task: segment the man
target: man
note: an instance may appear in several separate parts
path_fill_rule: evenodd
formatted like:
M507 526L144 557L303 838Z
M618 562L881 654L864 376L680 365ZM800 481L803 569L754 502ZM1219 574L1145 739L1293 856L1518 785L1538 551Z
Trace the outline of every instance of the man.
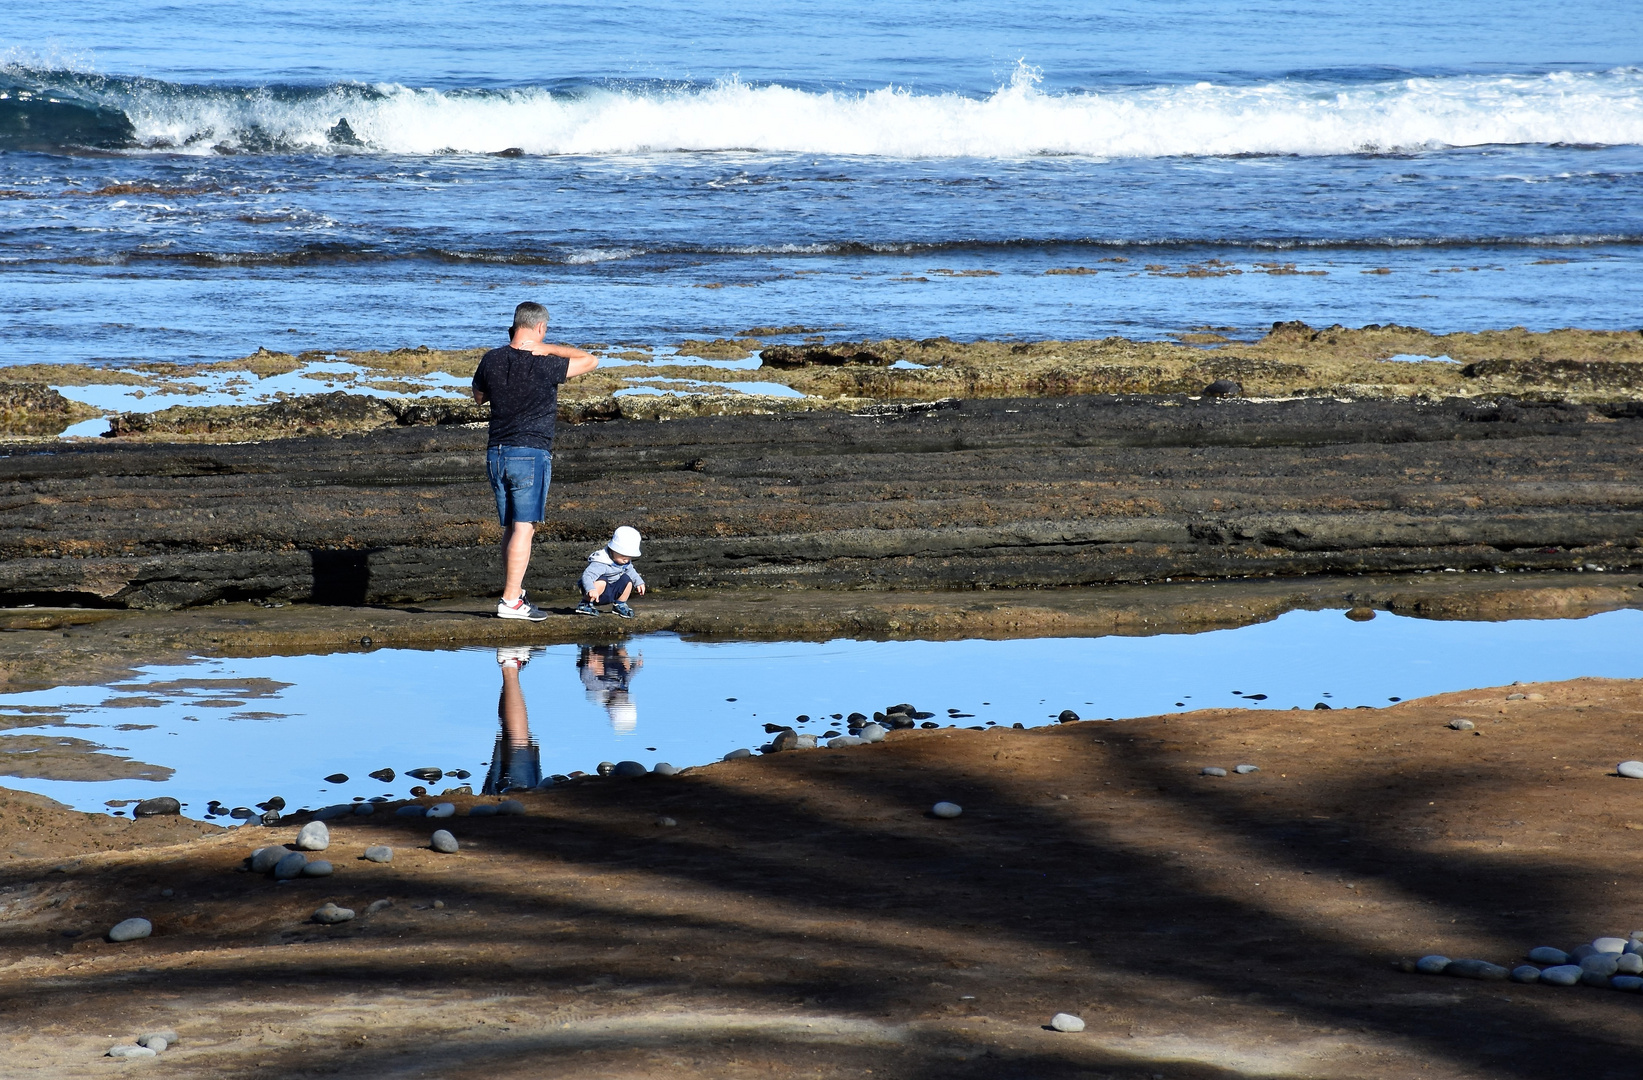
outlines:
M536 524L543 519L551 472L551 452L555 433L559 384L597 368L598 358L580 349L544 343L548 314L546 307L527 301L516 308L508 345L487 352L477 368L472 384L476 402L491 404L486 471L495 496L503 531L503 593L496 612L502 618L542 621L547 614L527 601L523 586Z

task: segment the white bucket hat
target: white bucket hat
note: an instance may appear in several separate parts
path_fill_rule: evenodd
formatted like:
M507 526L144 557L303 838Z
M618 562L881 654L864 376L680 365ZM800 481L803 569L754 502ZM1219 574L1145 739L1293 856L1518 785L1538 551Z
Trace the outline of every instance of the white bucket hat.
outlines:
M616 528L612 537L607 546L612 552L631 558L637 558L641 556L641 534L634 528L627 525Z

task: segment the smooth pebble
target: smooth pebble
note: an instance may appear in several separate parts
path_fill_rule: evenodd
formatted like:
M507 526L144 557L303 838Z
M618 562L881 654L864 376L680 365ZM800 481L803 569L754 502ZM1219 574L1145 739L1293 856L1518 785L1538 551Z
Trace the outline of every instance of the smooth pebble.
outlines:
M1586 943L1577 946L1569 951L1569 962L1577 964L1589 956L1593 955L1598 951L1593 945Z
M1574 986L1580 982L1582 970L1578 965L1556 965L1542 970L1540 974L1540 981L1554 986Z
M1607 936L1594 939L1591 943L1592 947L1599 953L1618 955L1624 953L1628 943L1626 938Z
M1065 1013L1056 1013L1050 1021L1050 1027L1059 1032L1073 1033L1083 1031L1086 1023L1079 1017Z
M425 817L427 813L427 809L419 804L412 803L399 807L395 812L396 816L403 817Z
M313 912L312 921L324 924L336 924L352 920L355 916L355 911L349 908L341 907L332 902L328 902Z
M1579 966L1586 975L1602 979L1606 979L1617 973L1618 967L1618 957L1607 953L1597 953L1587 957L1580 961Z
M374 915L381 911L394 906L394 901L390 898L383 898L372 902L366 909L366 915Z
M394 854L392 847L385 845L371 845L364 850L363 856L366 860L378 863L389 863L393 860Z
M1509 969L1480 959L1458 959L1450 962L1444 969L1444 974L1456 977L1489 980L1504 980L1509 976Z
M844 748L867 745L867 741L861 737L848 735L843 735L827 740L827 748Z
M649 770L639 762L630 760L625 760L616 763L613 772L614 776L625 778L643 776L647 774Z
M133 817L142 817L176 815L180 813L181 805L177 799L167 796L162 796L138 802L133 811Z
M290 852L284 846L264 846L255 850L250 858L250 868L253 872L261 874L271 871L276 864Z
M273 876L278 880L284 880L296 878L302 874L307 862L306 856L299 852L289 852L276 863L273 869Z
M149 937L152 932L152 924L146 919L133 917L119 922L108 931L107 937L110 942L125 942Z
M299 831L296 838L295 845L299 850L312 851L321 851L326 849L330 842L329 830L324 821L314 820L304 825Z
M165 1029L142 1034L135 1040L138 1046L150 1046L152 1041L156 1039L163 1040L168 1047L176 1044L179 1040L179 1036L174 1029Z
M1436 954L1430 954L1417 960L1415 966L1417 971L1426 974L1441 974L1446 969L1450 962L1449 958Z
M455 813L455 808L453 804L449 803L438 803L428 809L425 815L428 818L433 818L440 819L453 817Z
M309 877L320 877L332 875L334 867L331 862L323 860L315 860L306 863L302 869L302 876Z
M723 756L723 761L729 761L752 757L752 751L747 748L739 748L729 752Z
M113 1047L107 1052L107 1056L117 1058L136 1059L158 1057L158 1051L146 1047L131 1045L121 1045Z
M1207 766L1200 769L1200 775L1211 777L1223 777L1227 776L1227 769L1215 766Z
M1525 984L1539 981L1541 974L1540 969L1531 964L1524 964L1513 968L1510 975L1512 981Z
M1565 951L1553 947L1544 946L1531 949L1525 958L1532 962L1545 965L1563 965L1569 963L1569 955Z
M959 817L963 810L958 804L946 801L935 803L931 810L932 815L939 818L949 819Z
M496 803L496 813L500 816L519 816L526 814L526 809L523 803L518 800L509 799Z
M1643 991L1643 977L1629 974L1615 975L1609 982L1614 989L1629 992L1636 992Z
M1447 726L1452 729L1456 730L1465 731L1474 730L1476 726L1474 722L1468 719L1461 718L1457 718L1450 721Z
M434 832L430 841L430 845L433 850L443 853L456 853L459 849L459 844L453 834L446 830L441 829Z
M168 1041L162 1037L152 1037L147 1043L139 1042L139 1045L154 1051L157 1054L163 1053L170 1045Z
M375 813L376 807L374 803L368 801L354 804L352 812L356 815L370 815Z
M1626 953L1617 958L1617 974L1624 975L1643 975L1643 956L1635 953Z
M875 743L883 741L887 734L887 730L880 724L873 722L868 722L860 728L858 737L869 743Z
M1240 775L1246 775L1259 771L1259 766L1251 764L1241 764L1234 767L1234 772Z
M470 807L467 815L471 817L480 816L493 816L497 813L495 804L476 803Z
M669 763L665 762L659 762L652 770L656 775L667 776L673 776L678 774L681 770Z
M1643 761L1629 760L1618 764L1616 771L1622 777L1643 779Z

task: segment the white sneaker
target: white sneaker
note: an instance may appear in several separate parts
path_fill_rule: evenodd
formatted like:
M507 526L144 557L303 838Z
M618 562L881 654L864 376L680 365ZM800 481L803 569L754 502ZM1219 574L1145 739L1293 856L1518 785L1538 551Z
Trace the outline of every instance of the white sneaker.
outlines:
M504 599L498 602L497 612L498 618L536 621L545 621L549 615L541 609L529 603L522 595L518 600L510 602Z
M496 658L499 665L505 667L511 666L517 669L522 668L528 664L531 654L531 648L527 646L513 646L511 647L499 647L496 652Z

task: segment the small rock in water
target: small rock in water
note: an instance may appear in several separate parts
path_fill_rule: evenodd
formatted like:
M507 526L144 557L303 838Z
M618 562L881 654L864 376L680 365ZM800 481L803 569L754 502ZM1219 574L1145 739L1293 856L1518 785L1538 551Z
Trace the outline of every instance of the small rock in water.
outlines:
M1531 964L1524 964L1513 968L1510 974L1511 981L1522 983L1534 983L1540 980L1541 973L1540 969Z
M1060 723L1076 722L1080 720L1079 714L1069 708L1060 712L1057 718Z
M660 762L652 770L656 775L667 776L677 775L681 770L667 762Z
M247 807L235 807L230 810L229 814L232 818L242 820L248 819L256 816L253 810Z
M412 803L399 807L395 812L396 816L403 817L425 817L427 814L427 809L419 804Z
M302 869L302 876L313 877L331 876L333 872L333 866L331 862L323 860L315 860L306 863Z
M500 816L520 816L526 813L525 805L517 800L509 799L496 803L496 813Z
M331 784L343 784L349 781L348 775L343 773L335 773L324 777L325 782Z
M871 743L882 742L888 733L884 727L876 723L868 722L859 729L859 737L866 742Z
M1643 991L1643 977L1627 974L1615 975L1609 982L1613 989L1629 992L1636 992Z
M441 793L441 797L462 796L470 796L473 794L471 785L464 784L444 789Z
M1643 761L1631 760L1618 763L1617 772L1621 777L1643 779Z
M1449 958L1436 954L1430 954L1417 960L1415 966L1418 972L1428 974L1442 974L1450 962Z
M792 730L790 727L773 723L766 723L762 726L766 734L776 735L782 732Z
M1457 718L1450 721L1447 726L1451 729L1455 730L1464 731L1474 730L1476 726L1474 722L1468 719L1461 718Z
M259 820L263 826L270 827L280 824L281 816L278 810L269 810L262 814Z
M1575 986L1581 981L1582 969L1577 965L1558 965L1543 969L1540 973L1540 982L1557 986Z
M177 799L167 796L163 796L139 801L133 811L133 817L143 817L176 815L180 813L180 804Z
M798 748L799 735L791 729L784 728L779 730L772 742L770 748L771 752L781 752L793 750Z
M383 783L388 783L396 779L396 774L394 770L390 768L384 768L367 774L369 777Z
M852 712L845 718L848 724L853 725L863 724L869 719L865 714L858 712Z
M376 808L375 804L371 802L361 802L353 806L353 813L356 815L370 815L374 813Z
M1592 947L1599 953L1619 955L1625 952L1628 943L1627 939L1613 936L1595 938L1591 943Z
M797 743L794 749L813 749L817 748L818 742L818 736L812 733L808 734L799 734L797 737ZM836 732L830 737L838 737Z
M446 853L456 853L459 849L459 844L453 834L446 830L441 829L433 832L430 842L430 847L437 852Z
M449 803L438 803L428 808L425 814L426 818L448 818L454 816L455 808L453 804Z
M947 801L942 801L934 804L930 811L933 816L945 819L955 818L961 815L962 809L958 804Z
M443 778L443 770L431 767L422 767L405 771L407 775L429 783Z
M1505 980L1509 975L1509 970L1502 966L1478 959L1461 959L1452 961L1444 968L1444 974L1456 977L1486 980Z
M261 874L271 871L277 863L290 852L282 846L266 846L255 850L250 857L249 867L253 872Z
M112 942L125 942L149 937L152 932L152 925L149 920L141 918L129 918L118 923L107 932L107 939Z
M1260 771L1259 767L1252 764L1239 764L1232 769L1236 774L1245 775Z
M1345 613L1347 618L1352 621L1363 622L1374 620L1376 614L1374 608L1360 607L1352 607Z
M300 829L297 835L295 843L298 850L313 851L323 851L329 846L330 840L328 826L322 821L311 821Z
M1223 378L1214 380L1203 389L1201 396L1214 398L1225 397L1236 397L1241 395L1242 387L1236 380Z
M314 911L311 917L314 922L325 924L337 924L352 920L355 916L355 910L348 908L340 907L333 902L328 902Z
M409 787L409 794L415 798L420 798L428 795L428 791L426 787L419 785Z
M616 766L614 762L604 761L599 763L596 769L597 774L602 777L609 777L615 770Z
M273 876L278 880L286 880L299 877L307 863L307 857L299 852L289 852L276 863L273 869Z
M829 729L820 736L821 739L829 739L841 737L842 733L835 729ZM855 735L859 734L859 730L853 730L849 733Z
M281 811L285 809L287 804L283 797L275 796L264 802L256 804L258 808L267 811Z
M463 769L459 769L446 774L460 780L466 780L471 778L472 774L469 770Z
M142 1034L135 1040L138 1046L152 1047L155 1040L162 1040L167 1047L177 1044L179 1040L177 1032L171 1029L165 1029Z
M1313 711L1332 711L1332 706L1323 702L1317 702L1313 707Z
M495 804L483 804L477 803L470 807L468 814L469 817L484 816L493 816L497 813Z
M747 748L739 748L729 752L723 756L723 761L729 761L752 757L752 751Z
M1065 1013L1057 1013L1052 1018L1049 1025L1054 1031L1070 1033L1080 1032L1085 1029L1085 1022L1079 1017Z
M1552 947L1541 946L1531 949L1527 954L1526 958L1534 963L1557 966L1569 963L1570 957L1565 951Z
M377 863L388 863L392 862L394 855L392 847L385 845L372 845L365 849L363 855L364 859Z
M1207 766L1200 769L1200 775L1211 777L1223 777L1227 776L1227 769L1215 766Z
M120 1045L112 1048L108 1051L106 1056L116 1058L137 1059L158 1057L158 1051L147 1047L132 1045Z

